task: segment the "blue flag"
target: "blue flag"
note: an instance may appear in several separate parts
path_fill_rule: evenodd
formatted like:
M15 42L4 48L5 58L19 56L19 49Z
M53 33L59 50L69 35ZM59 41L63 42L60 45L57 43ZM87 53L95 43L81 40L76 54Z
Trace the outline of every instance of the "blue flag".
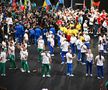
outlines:
M55 9L56 11L58 9L60 2L57 2Z
M61 4L64 4L64 0L59 0L60 5Z
M51 0L46 0L46 4L48 5L52 5L50 1Z

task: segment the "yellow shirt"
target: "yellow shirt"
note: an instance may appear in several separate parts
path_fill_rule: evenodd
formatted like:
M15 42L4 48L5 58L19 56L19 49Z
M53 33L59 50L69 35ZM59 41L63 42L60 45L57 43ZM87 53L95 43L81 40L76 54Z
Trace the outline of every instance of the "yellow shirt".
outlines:
M70 24L70 27L74 27L74 24Z
M81 24L77 24L76 27L77 30L81 30Z
M80 40L83 41L84 39L84 37L82 36L80 36Z
M68 29L67 29L67 35L72 35L71 31L72 33L72 30Z
M64 27L60 27L60 30L63 31Z
M68 28L64 27L63 31L66 35L67 33L67 29Z
M72 35L73 33L76 37L78 33L78 30L77 29L73 29L72 31Z

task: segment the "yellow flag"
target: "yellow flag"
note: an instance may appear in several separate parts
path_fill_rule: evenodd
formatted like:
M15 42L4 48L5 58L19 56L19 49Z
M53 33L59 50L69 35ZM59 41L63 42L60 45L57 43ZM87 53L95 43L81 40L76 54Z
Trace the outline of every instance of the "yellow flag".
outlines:
M42 7L46 7L47 5L46 0L45 0Z
M24 0L24 4L25 8L27 8L27 4L28 0Z

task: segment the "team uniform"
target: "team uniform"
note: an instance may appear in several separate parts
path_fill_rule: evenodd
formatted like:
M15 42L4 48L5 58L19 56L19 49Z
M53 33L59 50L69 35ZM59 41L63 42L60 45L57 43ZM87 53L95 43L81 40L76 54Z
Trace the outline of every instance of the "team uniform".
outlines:
M54 56L54 47L55 43L53 38L50 38L50 49L49 47L51 56Z
M25 30L24 39L24 40L27 44L29 40L28 32L29 31Z
M104 52L104 47L103 43L99 43L101 44L98 44L98 52L100 52L103 56Z
M88 34L84 34L85 45L87 46L87 49L90 49L90 36Z
M86 55L86 76L88 76L90 70L90 76L92 76L92 70L93 58L93 54L88 52Z
M6 60L7 62L6 58L7 56L5 50L3 50L0 55L0 68L1 76L6 76Z
M70 44L73 55L74 54L76 53L76 47L75 43L77 39L75 36L71 36L70 41L71 44Z
M99 55L97 55L95 59L96 60L97 72L97 77L98 79L103 78L104 78L104 64L105 60L104 56L101 56L101 60Z
M53 38L54 40L54 36L52 31L50 31L46 34L48 47L50 50L50 39Z
M45 49L45 45L44 41L40 35L40 38L38 40L38 45L37 50L39 54L38 59L39 62L43 61L42 60L41 52Z
M50 63L51 65L51 58L50 54L46 51L41 53L42 57L42 76L45 77L45 76L50 77L50 72L51 68Z
M80 39L76 39L78 40L75 42L77 50L78 60L79 61L81 61L81 45L82 43Z
M38 26L35 30L35 33L34 44L37 45L37 41L38 39L42 34L41 30Z
M67 75L71 76L75 76L73 74L73 57L71 53L69 51L66 55L67 63Z
M5 51L6 53L7 49L6 42L4 41L2 41L2 49L6 50Z
M82 41L81 48L81 60L82 64L85 64L86 58L87 47Z
M23 50L26 48L21 48L20 54L21 64L22 68L21 69L22 72L26 72L30 73L29 66L27 61L28 57L28 53L27 50Z
M16 69L15 56L15 49L14 45L9 45L8 48L8 58L10 62L10 69Z
M60 64L64 64L65 62L65 56L68 51L69 45L70 45L65 39L61 44L62 53L61 54L62 63Z
M83 29L84 31L82 32L87 32L88 34L88 28L87 21L86 19L83 25Z

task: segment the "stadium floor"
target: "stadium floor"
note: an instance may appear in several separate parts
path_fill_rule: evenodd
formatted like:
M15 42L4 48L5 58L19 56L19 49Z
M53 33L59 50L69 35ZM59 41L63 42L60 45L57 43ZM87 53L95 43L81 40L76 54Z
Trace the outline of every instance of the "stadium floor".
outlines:
M20 70L21 65L20 63L18 50L16 50L16 61L18 69L16 70L9 70L9 62L7 62L6 67L7 67L6 72L7 76L5 77L0 77L0 88L7 88L5 89L0 89L1 90L35 90L42 90L43 88L47 88L49 90L107 90L104 88L105 84L105 83L108 79L108 54L105 54L105 58L106 60L104 68L105 72L104 71L105 76L104 79L98 80L96 77L96 65L93 65L93 77L86 77L85 74L85 65L83 65L77 62L75 58L74 63L74 69L73 71L75 76L74 77L70 77L66 76L66 64L62 65L60 64L61 62L59 51L59 49L57 48L55 48L55 56L51 59L53 59L52 67L51 76L50 78L42 78L41 73L40 75L41 69L41 64L37 62L37 54L36 47L32 46L30 46L29 48L28 46L29 56L29 63L31 72L30 74L26 73L22 73ZM91 40L92 44L93 45L91 45L94 56L98 55L97 54L97 47L96 49L97 44L97 40L96 38ZM37 71L34 71L35 70Z

